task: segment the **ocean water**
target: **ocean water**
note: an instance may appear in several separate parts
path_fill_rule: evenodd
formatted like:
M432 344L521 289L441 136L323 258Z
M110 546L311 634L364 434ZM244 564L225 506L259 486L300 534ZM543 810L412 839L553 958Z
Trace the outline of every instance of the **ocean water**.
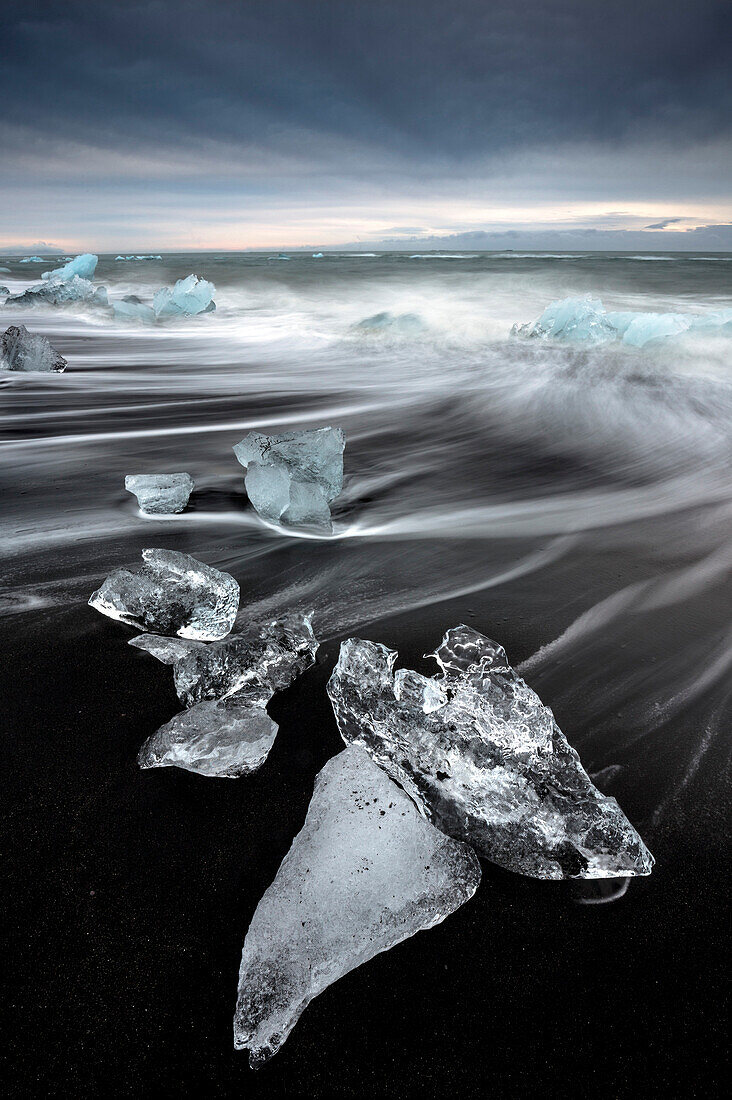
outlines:
M649 882L633 883L618 908L659 893L655 904L666 911L695 866L713 874L728 757L732 495L732 335L699 333L635 349L618 345L587 347L509 338L512 323L533 320L551 300L592 292L611 310L705 313L732 306L732 255L364 254L175 254L158 261L124 262L101 256L95 280L115 295L144 296L194 271L216 283L216 313L150 327L79 309L3 310L4 327L19 322L48 336L70 363L61 376L3 375L0 391L0 473L4 486L0 630L10 665L22 638L38 665L30 685L16 686L20 771L65 756L64 784L80 769L103 817L87 761L94 744L89 732L70 733L77 691L87 694L108 726L135 706L143 736L175 713L165 670L124 646L130 632L86 607L88 596L110 569L135 562L146 545L181 549L234 574L242 587L240 621L294 609L313 610L327 675L341 637L361 634L399 647L405 664L432 672L424 658L449 626L464 621L499 641L556 716L590 772L611 768L603 778L660 861ZM250 430L275 431L339 425L347 435L344 493L335 505L332 536L286 533L264 525L249 506L232 446ZM185 470L197 482L189 510L178 517L145 517L124 488L125 474ZM304 813L314 773L337 747L331 732L321 740L322 701L314 718L298 714L307 741L292 819L283 827L260 887L266 887ZM24 710L27 690L42 697L49 663L69 677L69 698L53 702L66 733L63 747ZM156 778L135 771L135 735L121 756L128 786L115 805L121 815ZM36 281L41 267L9 260L3 280L13 293ZM53 828L53 801L36 775L48 823ZM32 817L23 783L18 779L17 803ZM84 673L92 651L102 665Z

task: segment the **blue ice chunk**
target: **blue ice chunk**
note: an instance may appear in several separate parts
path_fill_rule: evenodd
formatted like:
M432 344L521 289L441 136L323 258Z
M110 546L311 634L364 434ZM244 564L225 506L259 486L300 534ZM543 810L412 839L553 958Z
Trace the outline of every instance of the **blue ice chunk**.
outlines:
M343 453L345 446L345 435L339 428L326 428L268 436L252 432L234 447L236 457L247 470L245 484L250 501L258 513L269 522L295 527L313 527L331 530L330 504L341 491L343 482Z
M156 318L152 307L144 303L134 295L130 295L120 300L115 300L110 303L116 319L135 320L151 323L155 322Z
M47 262L47 258L36 256L23 257L19 262L22 263L43 263Z
M94 276L99 257L93 254L81 254L62 267L42 273L42 280L68 281L77 276L83 279L91 280Z
M597 298L587 295L582 297L569 298L551 303L537 320L528 324L513 326L512 334L524 337L561 339L566 342L588 342L594 344L603 344L616 339L616 333L612 325L608 322L602 302Z
M153 298L153 309L156 317L191 316L215 310L213 299L215 288L214 284L205 280L198 275L192 274L186 278L178 281L172 289L167 287L160 289Z

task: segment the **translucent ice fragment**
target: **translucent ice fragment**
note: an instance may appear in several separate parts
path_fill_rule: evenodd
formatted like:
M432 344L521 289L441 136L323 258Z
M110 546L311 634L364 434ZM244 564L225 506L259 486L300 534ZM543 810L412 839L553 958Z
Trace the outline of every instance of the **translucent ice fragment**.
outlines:
M363 333L377 333L398 336L415 336L424 333L426 328L425 324L419 315L410 313L399 314L395 315L389 312L382 312L363 319L355 327L356 331Z
M9 295L10 293L9 288L3 285L0 285L0 295Z
M127 475L125 479L125 489L136 496L142 513L150 514L173 514L182 512L186 508L191 493L194 487L194 481L187 472L166 474L149 474Z
M191 316L204 312L210 312L216 308L212 298L215 292L215 285L192 273L187 278L177 281L172 289L167 287L160 289L153 297L153 309L156 317Z
M691 327L694 319L693 315L688 315L669 313L665 314L641 313L636 315L624 330L622 337L623 343L637 347L642 347L653 341L681 335Z
M76 257L62 267L42 273L41 278L45 280L67 281L76 276L86 280L93 279L98 261L98 256L91 254L83 254Z
M269 716L264 708L235 696L220 700L204 700L177 715L162 727L145 742L138 756L138 762L142 768L174 766L206 776L236 778L250 773L259 768L266 758L276 737L278 726Z
M116 318L128 320L137 320L145 322L154 322L156 318L152 307L142 302L140 298L134 295L129 295L120 300L114 300L110 303Z
M616 333L612 325L608 322L602 302L598 299L588 296L569 298L551 303L536 321L526 324L513 326L512 334L524 337L551 338L571 342L585 342L593 344L600 344L612 341L616 338Z
M341 491L343 482L343 456L345 437L339 428L326 428L268 436L253 432L233 447L236 457L247 470L245 484L250 501L259 514L270 522L292 526L309 526L331 529L330 504Z
M168 665L174 665L176 661L185 656L192 651L204 647L206 643L196 641L189 639L166 637L153 634L141 634L129 640L128 644L149 653L162 663Z
M24 372L61 372L65 370L67 362L43 335L29 333L25 326L10 326L2 336L0 360L0 367L6 370Z
M305 822L254 914L243 948L234 1025L234 1047L249 1049L252 1066L263 1063L281 1047L310 1001L342 976L405 939L444 920L473 895L480 881L480 865L468 846L448 838L423 820L410 800L360 748L351 746L329 761L318 775Z
M239 601L239 586L232 576L207 565L186 554L164 549L146 549L142 551L143 565L135 573L121 568L113 572L90 598L89 604L105 615L153 633L175 635L196 640L214 640L223 638L230 632L236 617Z
M502 647L465 625L449 630L434 655L443 672L433 679L434 697L416 674L392 673L397 654L381 645L353 638L343 643L328 689L343 740L361 745L398 781L430 820L445 832L473 844L479 854L510 870L541 878L601 878L650 874L654 859L615 801L597 791L555 721L552 713L510 666Z
M220 698L237 693L251 702L264 706L275 692L289 686L298 675L313 664L318 642L313 632L310 617L293 614L249 629L243 633L233 635L225 640L187 653L174 663L174 681L179 698L187 707L204 699Z
M21 306L43 304L59 306L82 302L94 306L108 306L108 297L106 288L102 286L97 287L87 280L76 275L66 281L51 280L29 288L24 292L9 299L6 303Z
M43 263L47 262L47 258L36 256L23 257L25 258L20 259L19 263Z

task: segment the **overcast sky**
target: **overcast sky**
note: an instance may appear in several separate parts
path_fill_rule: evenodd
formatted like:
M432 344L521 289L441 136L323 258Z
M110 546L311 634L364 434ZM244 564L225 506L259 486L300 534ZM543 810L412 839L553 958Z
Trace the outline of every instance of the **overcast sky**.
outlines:
M653 247L698 245L732 249L730 185L732 109L729 69L732 5L726 0L221 0L52 2L1 0L0 246L46 239L72 250L285 247L484 233L490 242L512 232L524 247L556 239L603 240L596 231L611 231L607 247L620 248L626 230Z

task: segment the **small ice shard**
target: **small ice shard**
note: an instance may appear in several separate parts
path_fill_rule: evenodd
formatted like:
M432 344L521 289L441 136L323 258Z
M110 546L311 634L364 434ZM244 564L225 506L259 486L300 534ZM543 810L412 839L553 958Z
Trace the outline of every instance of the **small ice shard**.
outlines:
M167 287L160 289L153 297L153 309L156 317L191 316L204 312L212 312L216 307L212 299L215 292L215 285L192 273L187 278L177 281L172 289Z
M25 326L10 326L2 336L0 363L3 369L22 372L61 372L65 370L67 362L43 335L29 333Z
M186 507L195 483L187 472L178 473L125 475L125 489L136 496L142 512L148 514L172 514L181 513Z
M344 642L328 690L343 740L363 745L403 788L438 829L474 845L478 854L510 870L544 879L617 877L650 874L654 859L616 802L597 791L546 706L510 666L503 648L467 626L460 626L448 631L434 656L442 670L428 689L426 678L392 672L397 653L380 644L355 639Z
M357 323L354 327L357 332L368 334L387 334L397 336L416 336L425 332L426 327L421 317L414 313L394 314L387 312L382 312L368 317Z
M343 482L343 454L346 438L340 429L327 427L318 429L267 436L253 431L233 448L239 462L247 468L245 484L249 499L259 515L270 522L295 527L302 526L331 529L330 503L341 493Z
M23 306L27 305L48 304L56 306L80 302L94 306L108 306L108 298L106 288L102 286L96 287L93 283L78 276L74 277L67 281L48 281L29 288L21 294L8 299L6 305L10 304Z
M299 674L312 665L319 644L313 632L309 616L293 614L264 624L252 626L248 631L234 635L216 644L192 650L174 663L174 679L178 697L187 707L204 699L215 699L237 694L251 702L264 706L274 693L289 686Z
M607 319L602 302L589 295L576 298L569 298L551 303L536 321L528 324L512 326L512 335L526 337L559 339L568 342L584 342L594 344L606 343L616 339L616 331Z
M11 293L10 292L9 288L3 285L0 285L0 295L8 295Z
M206 775L234 778L254 771L264 762L273 744L277 728L263 709L274 693L288 686L300 673L313 664L318 645L308 616L291 615L259 626L252 625L247 632L210 645L148 635L133 639L129 644L145 649L162 662L172 665L178 697L190 708L162 727L143 747L139 759L141 767L177 766Z
M323 258L324 254L322 252L312 253L312 258L314 258L318 259Z
M235 620L239 603L239 585L231 575L211 567L189 555L170 550L150 548L142 550L143 564L135 573L122 568L113 572L89 599L89 604L105 615L152 633L174 635L200 641L221 639L229 633Z
M154 322L156 319L154 311L151 306L145 304L137 295L129 295L120 300L113 300L110 304L116 317L123 319L138 320L146 322Z
M310 1001L345 974L418 932L440 923L474 895L480 880L480 866L470 847L445 836L426 822L403 791L355 745L331 759L318 774L305 822L254 914L244 943L234 1024L234 1048L248 1048L251 1066L259 1066L277 1052Z
M237 778L257 770L267 758L279 728L263 708L237 696L232 696L222 700L204 700L177 715L148 739L139 751L138 762L142 769L173 766L209 777Z
M67 281L76 276L86 280L91 280L94 276L98 261L98 256L91 254L83 254L76 257L62 267L42 273L41 278L45 280Z
M174 665L176 661L182 658L195 649L204 648L207 644L189 639L166 637L153 634L143 634L130 639L128 644L149 653L162 663L168 665Z

